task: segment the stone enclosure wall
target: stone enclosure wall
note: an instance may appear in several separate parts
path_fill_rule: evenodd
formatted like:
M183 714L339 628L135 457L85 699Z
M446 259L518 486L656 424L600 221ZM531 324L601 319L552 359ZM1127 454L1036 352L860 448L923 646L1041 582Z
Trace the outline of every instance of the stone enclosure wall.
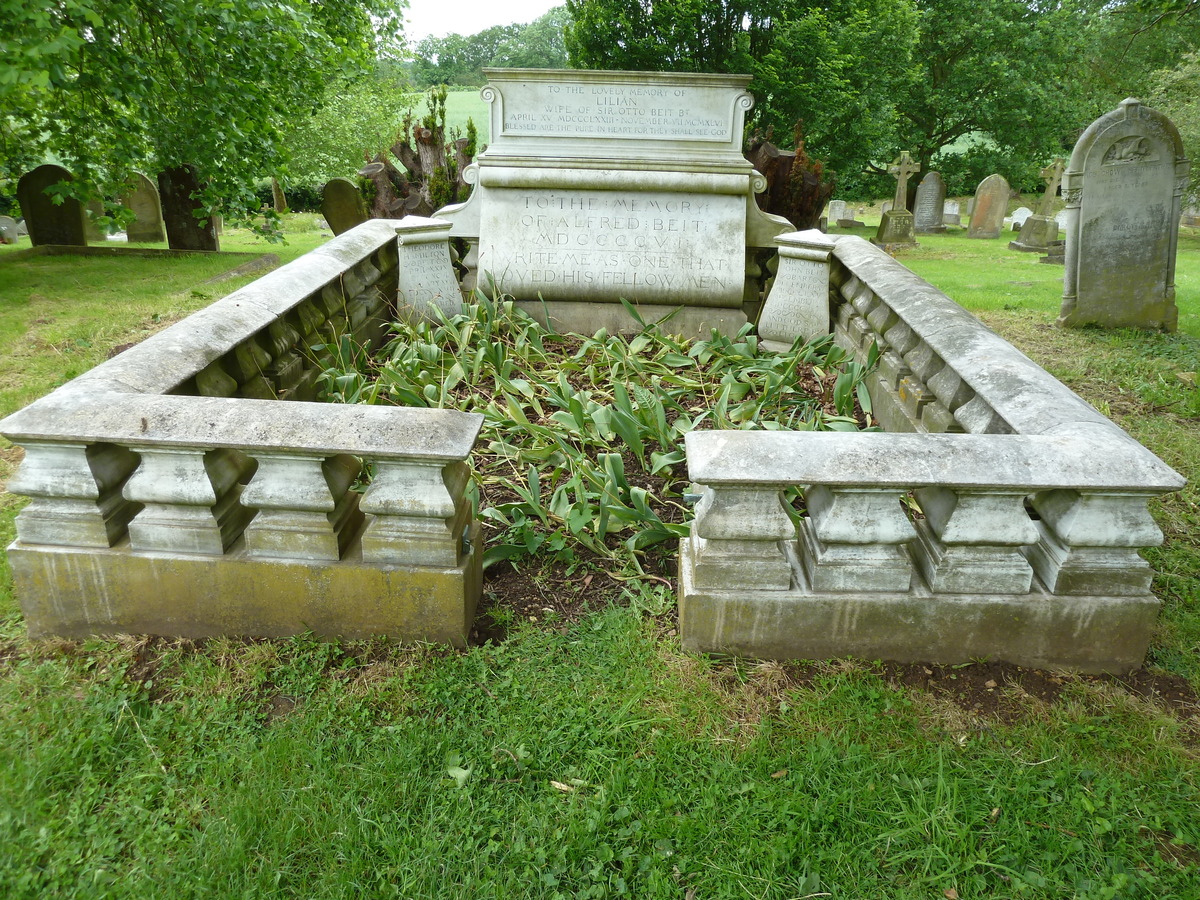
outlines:
M31 497L8 552L22 609L32 635L118 633L367 636L466 643L480 587L480 540L467 489L467 460L482 417L453 411L315 403L322 347L347 336L378 346L396 309L398 228L429 232L430 220L373 221L352 230L87 373L0 423L0 430L26 452L9 491ZM1149 591L1150 569L1136 551L1162 539L1146 508L1150 497L1183 486L1177 474L946 297L864 240L845 237L834 242L831 264L831 313L837 340L864 361L878 348L879 364L869 383L875 410L888 433L697 432L687 437L688 465L702 498L680 558L680 633L690 649L774 657L866 656L951 662L986 656L1027 664L1121 671L1141 664L1159 605ZM801 489L802 510L783 502L787 488Z
M16 588L31 635L142 632L199 637L218 634L274 636L310 632L326 637L384 635L464 644L480 587L480 547L467 492L467 459L483 418L453 411L343 406L313 402L328 355L318 350L343 340L378 347L397 312L397 222L375 219L165 330L4 420L1 429L26 455L8 490L33 498L17 519L17 539L8 550Z

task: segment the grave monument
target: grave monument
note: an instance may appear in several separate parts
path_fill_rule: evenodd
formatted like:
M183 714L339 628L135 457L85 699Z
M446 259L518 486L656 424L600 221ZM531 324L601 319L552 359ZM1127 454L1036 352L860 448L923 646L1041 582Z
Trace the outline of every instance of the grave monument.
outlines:
M943 207L943 223L947 226L961 227L960 203L956 200L945 200Z
M939 172L929 172L922 180L917 189L914 205L914 231L918 234L932 234L945 232L944 213L946 189L944 180Z
M830 332L830 304L829 259L835 242L817 229L778 236L775 240L779 247L778 269L758 320L758 333L766 350L786 352L798 336L807 340Z
M767 185L742 154L744 116L754 103L746 90L750 76L487 68L489 83L481 93L490 106L492 143L463 174L476 187L467 201L436 212L454 224L451 234L472 244L464 263L478 275L463 286L510 294L528 313L558 329L591 333L600 327L627 331L636 325L619 301L623 298L641 307L640 316L651 322L672 314L671 327L682 333L705 333L714 326L732 334L748 320L744 304L754 313L760 297L762 276L755 248L774 249L773 237L794 228L784 219L760 211L753 197Z
M967 235L970 238L995 239L999 237L1003 224L1011 191L1009 184L1005 178L998 174L992 174L983 180L977 188L973 201Z
M369 216L360 188L353 179L342 177L335 177L326 183L322 190L321 212L334 234L338 235L368 220Z
M157 187L146 175L135 172L133 188L122 198L122 203L134 213L134 221L127 227L127 240L132 243L160 243L166 240L163 224L162 211Z
M907 184L910 176L920 171L920 165L912 160L908 152L904 151L889 167L889 173L897 178L896 192L890 208L885 208L874 242L877 246L906 247L916 246L913 214L907 210Z
M202 188L194 165L184 165L165 170L157 176L168 242L171 249L214 251L220 250L215 216L210 213L205 217L195 215L203 211L197 196Z
M47 164L38 167L23 176L18 182L17 195L33 246L48 245L87 246L84 206L77 199L65 197L58 204L45 190L63 181L72 181L72 174L61 166Z
M1174 331L1177 324L1174 277L1182 197L1190 169L1178 130L1166 117L1131 98L1091 124L1076 143L1062 181L1068 216L1063 301L1058 323L1069 326L1096 324L1109 327L1124 326Z
M19 235L16 221L8 216L0 216L0 244L16 244L19 239Z
M1012 249L1028 252L1046 252L1051 242L1058 239L1059 224L1055 217L1051 214L1054 200L1057 195L1065 167L1065 160L1059 157L1050 165L1042 169L1040 173L1047 186L1038 206L1037 212L1026 218L1022 224L1020 236L1008 245Z

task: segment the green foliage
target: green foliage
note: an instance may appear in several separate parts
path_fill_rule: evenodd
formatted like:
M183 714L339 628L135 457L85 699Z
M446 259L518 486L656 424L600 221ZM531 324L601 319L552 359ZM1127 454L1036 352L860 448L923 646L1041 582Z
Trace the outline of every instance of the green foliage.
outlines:
M367 69L378 52L388 50L398 21L398 6L382 0L331 0L319 4L300 0L248 0L238 3L184 3L172 0L152 4L134 0L67 0L49 5L0 0L5 26L0 31L0 103L11 126L29 140L29 156L56 155L77 177L71 189L86 197L115 193L135 168L153 173L181 164L195 164L207 186L201 198L205 207L233 217L256 213L255 181L285 168L281 137L296 121L317 109L328 85L342 75Z
M484 495L496 499L479 514L499 535L485 555L485 564L536 554L572 562L579 552L631 562L644 547L687 534L682 496L686 488L681 472L683 435L696 428L857 430L855 400L870 404L860 380L866 371L826 337L778 354L761 351L749 325L733 340L715 333L708 339L689 343L653 325L629 339L601 331L590 337L554 335L509 302L495 303L480 296L460 314L414 325L401 324L375 370L366 355L351 346L319 348L337 359L323 375L326 393L339 402L389 403L480 412L486 417L475 476Z
M452 34L426 37L415 46L411 78L420 86L437 84L480 87L486 82L483 67L530 68L564 68L568 64L563 32L568 20L565 8L560 6L552 9L531 23L493 26L471 35Z
M1166 115L1178 128L1188 157L1193 161L1190 174L1189 191L1195 196L1200 190L1200 113L1200 105L1196 102L1200 94L1200 51L1188 54L1173 68L1161 70L1152 77L1148 101L1151 106Z

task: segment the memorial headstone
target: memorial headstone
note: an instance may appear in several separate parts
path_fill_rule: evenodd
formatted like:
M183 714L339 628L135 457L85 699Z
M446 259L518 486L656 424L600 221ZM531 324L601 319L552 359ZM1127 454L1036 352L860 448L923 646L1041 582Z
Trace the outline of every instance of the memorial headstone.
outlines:
M164 170L158 176L158 183L168 244L171 249L212 251L220 250L213 215L195 215L204 209L197 198L202 188L195 167L189 164Z
M835 223L842 219L847 218L847 206L845 200L831 200L828 204L826 214L828 220Z
M918 234L933 234L945 232L944 211L946 188L941 174L937 172L928 172L917 187L914 205L914 231Z
M490 104L492 142L464 176L476 186L467 202L442 209L436 215L454 222L452 234L478 246L463 261L477 267L479 287L511 294L522 308L566 330L626 329L633 324L619 300L640 304L647 322L671 315L670 327L682 333L717 327L730 331L747 322L742 303L759 299L761 271L747 262L748 247L772 247L775 235L795 229L785 220L759 211L753 196L767 185L742 154L744 118L754 101L746 91L750 76L572 70L486 69L490 81L481 94Z
M816 229L777 236L775 240L779 247L778 270L759 317L758 333L766 349L781 352L788 350L797 335L805 340L830 333L829 258L835 243Z
M967 238L997 239L1000 235L1011 191L1009 184L1005 178L998 174L992 174L983 180L977 188L975 195L967 233Z
M0 216L0 243L5 244L17 244L19 235L16 221L8 216Z
M70 172L60 166L47 164L38 167L19 179L17 191L18 201L26 222L32 246L51 245L86 246L87 242L85 229L83 205L77 200L68 197L60 204L45 192L47 188L64 181L73 180Z
M1010 217L1006 217L1006 221L1011 221L1014 229L1019 231L1029 217L1033 215L1033 211L1027 207L1022 206L1015 209Z
M1130 98L1091 124L1076 143L1062 182L1068 215L1063 302L1058 323L1070 326L1093 324L1111 327L1135 327L1173 331L1177 325L1174 276L1182 199L1190 168L1178 130L1168 118Z
M955 200L945 200L943 208L943 223L947 226L961 227L961 222L960 203Z
M920 165L912 160L908 151L903 151L887 170L898 180L891 208L884 211L877 233L872 242L881 247L916 246L913 214L907 210L907 183L910 176L920 171Z
M1040 173L1047 186L1039 203L1038 212L1030 216L1022 223L1020 237L1009 244L1010 248L1027 252L1046 252L1049 248L1050 243L1057 240L1060 226L1058 220L1050 214L1057 195L1065 168L1065 160L1059 157L1050 165L1042 169Z
M436 308L448 317L460 312L463 300L450 253L449 242L451 223L442 220L406 215L397 231L399 260L398 273L398 307L403 317L436 319L431 307Z
M165 240L162 216L162 211L157 188L149 178L141 173L135 173L133 187L121 200L134 213L134 219L127 228L127 241L135 243L159 243Z
M335 177L326 183L322 190L321 212L336 236L368 220L369 216L364 198L358 185L354 180L343 177Z

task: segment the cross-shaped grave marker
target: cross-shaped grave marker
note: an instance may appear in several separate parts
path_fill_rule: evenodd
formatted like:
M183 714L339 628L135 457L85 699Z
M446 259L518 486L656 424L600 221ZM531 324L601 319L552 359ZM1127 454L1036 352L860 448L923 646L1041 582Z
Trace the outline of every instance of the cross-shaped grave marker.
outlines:
M920 171L920 165L912 159L908 151L903 151L899 157L889 166L888 172L897 178L897 185L892 207L893 211L907 211L907 184L909 177Z

